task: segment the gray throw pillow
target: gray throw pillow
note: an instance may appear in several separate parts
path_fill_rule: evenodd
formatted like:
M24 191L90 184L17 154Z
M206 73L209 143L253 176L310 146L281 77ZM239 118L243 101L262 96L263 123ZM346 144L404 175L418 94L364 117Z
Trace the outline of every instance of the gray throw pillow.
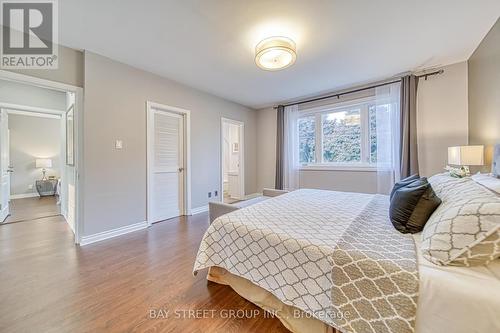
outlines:
M389 215L392 223L397 230L403 233L417 233L421 231L431 215L437 207L441 204L441 200L437 197L426 178L422 178L413 181L405 186L395 189L390 204Z
M393 196L397 189L401 188L408 185L414 181L420 178L418 174L414 174L395 183L393 188L390 194L390 198L392 201Z

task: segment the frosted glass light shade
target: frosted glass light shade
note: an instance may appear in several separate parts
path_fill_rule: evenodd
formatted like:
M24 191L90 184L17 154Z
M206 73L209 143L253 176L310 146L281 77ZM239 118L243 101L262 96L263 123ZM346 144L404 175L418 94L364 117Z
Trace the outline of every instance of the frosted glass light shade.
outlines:
M266 39L265 39L258 43L255 50L255 61L258 67L262 68L262 69L271 71L283 69L292 65L296 59L296 46L294 41L286 37L271 37Z
M464 146L448 147L448 164L452 165L463 166L479 166L484 164L484 146L480 145L476 145L472 146Z
M50 159L36 159L36 168L51 168L52 166L52 160Z

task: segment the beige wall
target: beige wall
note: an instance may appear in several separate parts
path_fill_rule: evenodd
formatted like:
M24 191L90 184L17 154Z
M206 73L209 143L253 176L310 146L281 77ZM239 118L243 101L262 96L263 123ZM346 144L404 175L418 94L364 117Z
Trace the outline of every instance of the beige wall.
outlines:
M22 74L49 80L81 87L83 87L84 80L83 59L83 52L68 48L63 46L59 46L59 64L57 69L49 70L45 69L41 70L32 69L18 70L7 70L9 71Z
M489 172L491 164L491 150L493 144L500 143L500 21L499 19L469 59L469 140L471 144L485 144L487 149L486 160L487 165L482 169Z
M430 176L437 173L442 172L447 163L447 150L448 146L466 145L468 141L467 72L467 61L443 67L444 74L429 77L425 80L421 78L418 84L417 113L417 122L419 166L421 176Z
M220 189L220 136L221 116L245 122L245 190L247 194L256 192L257 175L256 160L256 111L250 109L112 60L89 52L85 52L84 145L84 236L140 222L146 220L146 100L191 110L191 144L192 186L191 191L193 208L206 205L208 201L207 192ZM123 140L124 149L114 150L114 142L117 138Z

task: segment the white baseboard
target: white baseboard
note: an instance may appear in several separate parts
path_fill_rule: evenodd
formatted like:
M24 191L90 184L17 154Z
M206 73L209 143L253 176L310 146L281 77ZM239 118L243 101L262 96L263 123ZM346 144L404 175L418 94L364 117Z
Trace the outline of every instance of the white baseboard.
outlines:
M199 214L205 212L207 212L209 210L209 206L207 205L199 207L195 208L192 208L191 211L191 215Z
M11 200L14 199L30 198L33 197L39 197L39 194L35 192L31 193L17 194L12 195L11 193L10 198Z
M264 194L260 193L254 193L246 195L245 194L245 199L243 200L247 200L262 196Z
M132 232L144 229L148 227L147 221L141 222L126 226L106 231L91 235L87 236L82 236L79 243L81 247L82 246L97 242L115 237L126 234Z

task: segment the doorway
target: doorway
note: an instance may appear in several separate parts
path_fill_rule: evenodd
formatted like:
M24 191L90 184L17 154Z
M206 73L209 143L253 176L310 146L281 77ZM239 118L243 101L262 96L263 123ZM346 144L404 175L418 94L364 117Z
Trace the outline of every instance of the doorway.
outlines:
M0 71L0 157L0 175L1 179L0 202L0 224L26 222L61 221L66 222L74 237L75 244L79 243L80 228L79 217L81 207L78 182L80 142L78 138L80 123L79 119L82 102L82 88L15 73Z
M61 191L61 185L68 181L62 161L62 148L65 144L65 137L62 130L63 111L51 113L32 112L21 110L22 106L17 109L0 108L1 138L2 146L0 150L2 154L1 168L3 193L2 212L1 220L5 223L10 223L35 220L61 215L61 206L67 207L67 195ZM52 94L51 98L60 100L61 104L65 103L67 97L63 94ZM1 87L5 88L6 82L0 82Z
M244 123L242 122L225 118L221 118L221 178L222 182L221 186L222 192L221 198L224 203L234 203L245 199L244 182Z
M157 103L147 102L147 213L148 225L183 215L188 215L190 210L190 148L189 135L190 111Z

